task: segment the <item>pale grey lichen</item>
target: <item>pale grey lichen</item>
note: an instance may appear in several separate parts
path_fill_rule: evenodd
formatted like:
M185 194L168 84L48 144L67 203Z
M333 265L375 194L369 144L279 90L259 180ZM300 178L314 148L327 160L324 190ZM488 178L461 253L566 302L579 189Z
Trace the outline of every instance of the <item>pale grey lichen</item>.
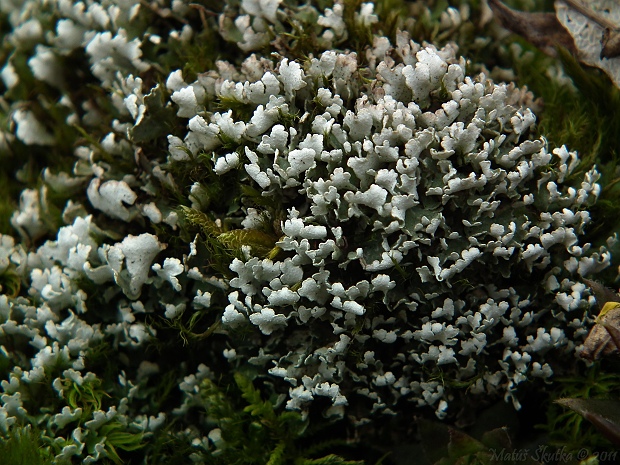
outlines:
M278 245L286 258L235 260L230 268L236 274L222 322L234 329L247 320L266 336L272 356L270 372L291 383L289 408L303 408L317 396L325 396L324 382L345 386L344 395L362 394L374 400L372 410L386 410L401 397L435 407L440 418L446 414L452 395L447 389L428 397L426 382L437 374L470 384L473 392L504 395L518 406L515 387L528 378L551 376L553 359L571 353L579 339L567 336L569 319L583 321L593 301L579 277L597 273L610 264L610 253L578 242L590 218L587 209L599 196L598 173L594 167L576 180L577 155L563 147L548 150L545 139L531 139L536 119L527 104L532 97L512 84L495 84L483 76L466 77L465 61L456 57L455 48L422 47L400 34L394 47L382 42L368 52L369 72L364 83L355 53L328 51L301 64L284 59L263 72L252 56L239 70L237 80L223 77L215 80L215 94L254 108L250 122L233 120L231 112L192 116L185 139L170 140L171 159L182 162L176 153L212 152L217 175L243 170L266 198L281 202L287 211ZM390 344L389 359L354 364L349 354L370 349L377 354L387 351L381 345ZM274 80L267 108L254 97L254 86ZM219 152L224 139L241 144L234 154ZM345 402L334 403L329 413L343 414ZM335 349L341 336L347 336L346 348ZM267 118L265 108L279 110ZM532 288L532 280L548 284Z
M3 58L0 74L8 95L16 96L33 79L62 96L25 103L15 96L0 99L7 126L0 128L1 150L16 142L31 149L64 147L60 134L76 125L85 130L73 149L73 171L43 170L42 187L25 189L11 221L24 243L0 235L0 311L0 362L10 367L1 383L0 434L29 421L42 427L56 458L92 463L110 458L106 425L148 437L166 424L197 451L221 447L223 438L206 415L189 426L190 410L204 407L200 383L220 376L221 363L251 371L288 397L281 405L306 412L315 404L328 405L326 415L350 415L356 425L365 423L369 412L397 413L406 404L431 408L443 419L465 395L503 396L518 406L517 386L527 380L550 379L558 361L572 357L587 332L588 313L595 300L581 278L598 273L610 263L609 251L584 243L583 236L600 189L598 170L582 168L577 154L564 147L549 148L544 138L537 138L531 95L513 84L496 84L483 75L469 76L454 44L441 48L411 41L406 33L374 37L372 46L357 52L337 50L357 28L366 31L378 21L373 3L364 3L346 19L344 2L337 0L321 11L309 4L296 9L294 20L311 28L317 51L301 61L277 40L290 9L281 0L244 0L228 4L218 23L220 34L249 56L234 63L218 60L211 69L189 71L175 60L167 77L153 59L161 51L191 44L197 32L185 18L193 9L183 2L45 1L19 2L0 0L0 11L12 29L5 39L16 51ZM58 72L70 57L81 56L101 100L79 100ZM96 389L104 376L112 377L113 401L93 409L70 406L66 394L76 386ZM172 333L181 341L207 341L191 362L149 352ZM148 399L156 395L148 380L169 370L179 387L178 398L165 407ZM110 374L87 367L88 357L105 346L111 350ZM449 8L440 18L440 30L460 27L468 16ZM68 127L51 128L43 118L54 108ZM192 231L178 202L205 221ZM37 393L45 391L57 407L53 413L39 407ZM151 28L153 14L162 25L179 18L179 31ZM49 196L71 197L60 213L50 208ZM214 269L215 258L228 260L224 271ZM264 240L233 242L244 234ZM14 276L22 289L5 287ZM210 320L202 334L191 331ZM467 384L466 394L451 386Z

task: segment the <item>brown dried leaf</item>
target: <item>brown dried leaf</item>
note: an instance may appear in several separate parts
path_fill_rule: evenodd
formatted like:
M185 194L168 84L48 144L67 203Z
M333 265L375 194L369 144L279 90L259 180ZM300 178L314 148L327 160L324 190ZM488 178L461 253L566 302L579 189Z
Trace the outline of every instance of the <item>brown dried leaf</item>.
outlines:
M592 361L618 352L620 345L620 303L616 302L606 302L596 320L596 323L588 335L584 343L584 348L580 355L581 357Z
M512 10L499 0L489 0L489 4L499 22L507 29L521 36L550 56L556 56L558 47L564 47L583 64L600 68L607 73L618 87L620 87L620 6L616 0L589 0L587 5L578 0L555 0L556 13L531 13Z
M620 302L620 296L614 291L595 281L587 279L583 279L583 282L591 288L594 293L598 305L601 311L606 302Z
M557 56L556 48L560 46L567 49L575 55L577 50L572 37L562 25L554 13L533 13L517 11L510 8L505 5L499 0L489 0L489 4L496 17L503 27L521 36L550 56Z
M600 56L601 59L606 58L611 59L620 56L620 29L614 29L606 28L603 35L602 42L602 48Z
M587 399L566 398L560 399L554 402L569 408L578 413L593 424L604 436L616 445L620 445L620 402L615 400L599 399Z
M620 87L620 6L616 0L588 0L586 5L579 0L556 0L555 5L557 18L571 35L578 51L576 56L582 63L599 68L606 72L614 82L616 86Z
M603 34L600 42L602 47L600 54L600 59L607 58L613 58L620 55L620 30L617 24L597 12L589 6L584 5L578 0L561 0L573 10L577 12L603 29ZM609 10L603 8L603 10L609 14ZM594 9L598 6L594 4Z

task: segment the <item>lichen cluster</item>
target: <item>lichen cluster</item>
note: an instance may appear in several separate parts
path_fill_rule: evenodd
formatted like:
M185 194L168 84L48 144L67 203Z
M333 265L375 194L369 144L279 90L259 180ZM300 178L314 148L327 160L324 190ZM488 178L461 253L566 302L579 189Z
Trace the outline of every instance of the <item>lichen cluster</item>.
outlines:
M334 404L331 413L343 413L348 399L343 390L370 397L374 410L391 411L390 405L400 397L436 407L443 417L448 396L437 375L471 383L470 393L511 393L527 377L549 377L553 372L544 355L551 350L571 352L583 331L584 313L592 304L579 277L594 274L609 265L609 253L578 242L590 217L585 208L596 200L599 190L595 168L581 177L579 189L565 185L579 160L563 146L549 153L544 140L527 137L536 119L526 105L529 96L513 86L492 84L483 77L465 78L465 64L449 49L423 48L400 35L395 48L380 38L368 52L367 81L363 84L355 53L325 52L302 67L284 59L273 69L253 71L254 56L242 65L250 71L235 82L224 78L215 81L214 94L253 108L249 123L233 120L231 111L213 114L208 122L200 114L190 119L184 142L171 138L171 153L213 152L214 173L221 175L236 170L261 187L263 196L288 211L282 222L281 259L254 257L249 247L245 259L235 259L230 268L235 273L222 323L233 328L250 321L267 337L262 358L272 374L291 382L289 408L302 408L316 396L328 396ZM250 230L273 217L269 210L247 209L240 225ZM535 279L543 284L522 294L518 289ZM221 138L243 146L228 154ZM301 122L291 128L281 124L288 114ZM260 91L270 87L269 103ZM252 73L262 78L251 83L247 76Z
M512 84L495 83L482 74L471 76L454 43L440 48L415 42L400 30L391 39L372 28L380 22L372 3L316 5L277 0L245 0L218 5L217 12L185 3L33 1L20 4L1 0L2 21L10 26L3 52L0 151L7 157L15 147L45 156L40 184L23 190L11 222L22 241L3 234L0 244L0 436L21 425L37 425L49 453L59 461L120 461L119 452L142 448L149 464L148 441L159 434L191 445L196 463L226 448L205 398L204 387L226 375L227 367L249 374L288 409L308 414L314 409L361 424L378 413L391 414L413 406L430 406L441 419L454 412L464 396L504 397L518 407L517 386L529 380L549 380L559 361L573 359L586 334L594 299L583 281L611 265L611 253L582 240L600 190L597 168L580 166L579 156L565 147L551 147L537 133L531 93ZM206 40L238 48L231 58L184 64L184 53L197 52ZM448 9L438 27L445 31L460 25L458 10ZM177 394L158 400L165 377ZM368 45L354 51L341 46L354 42ZM32 86L47 91L34 98L27 90ZM88 83L77 93L74 75ZM207 28L217 17L218 35Z

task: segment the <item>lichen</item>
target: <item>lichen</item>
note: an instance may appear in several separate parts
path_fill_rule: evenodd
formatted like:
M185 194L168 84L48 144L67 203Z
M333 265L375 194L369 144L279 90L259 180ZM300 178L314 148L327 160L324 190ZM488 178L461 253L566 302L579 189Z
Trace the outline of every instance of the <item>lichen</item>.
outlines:
M229 302L222 322L237 328L244 316L269 338L271 372L291 382L289 407L301 408L316 395L330 395L335 407L329 413L343 414L345 402L339 391L323 390L325 382L347 386L347 394L360 393L374 400L373 410L388 410L400 398L442 407L436 413L443 418L451 393L443 388L440 395L427 395L437 387L427 381L438 375L470 383L470 393L502 394L518 405L514 392L517 385L531 377L549 378L553 370L546 360L568 355L579 343L573 328L582 324L593 301L579 277L598 273L610 264L610 253L578 242L590 220L587 210L600 193L596 169L586 172L577 189L567 182L578 164L577 155L562 146L549 152L544 138L532 139L535 117L527 105L531 97L513 85L495 84L482 75L470 78L452 48L421 47L402 34L397 39L399 47L368 51L368 61L377 63L362 80L355 53L326 52L290 72L291 64L285 59L264 74L261 80L277 76L280 94L271 96L271 105L293 116L293 125L274 120L257 134L252 125L265 111L243 89L238 95L239 103L256 106L251 121L236 137L245 141L237 153L248 161L236 168L241 182L256 182L263 194L288 211L278 244L286 258L234 260ZM214 112L211 123L199 116L190 119L184 144L173 149L212 150L215 165L219 160L215 138L195 146L201 135L223 132L220 114ZM223 78L215 81L215 92L232 87L249 90L252 83L242 78L235 83ZM338 91L342 79L360 95L346 106ZM347 353L375 353L370 361L351 365ZM373 381L390 373L391 383ZM255 58L250 58L241 68L249 69ZM225 122L226 128L244 122ZM390 344L389 353L380 343ZM379 354L390 353L384 361Z
M289 459L305 463L350 463L340 457L304 451L295 444L320 413L358 427L383 414L434 411L438 418L452 418L474 398L503 398L519 408L519 385L547 382L573 360L586 334L595 298L585 280L610 268L613 236L605 246L589 240L587 234L601 197L600 170L566 146L550 143L539 133L535 114L541 106L527 89L492 78L502 73L459 55L457 39L479 60L483 50L498 50L488 37L475 38L467 6L432 11L416 2L417 20L401 21L387 13L393 2L259 0L221 1L205 6L183 2L33 1L22 3L0 0L1 51L0 157L26 186L7 209L15 233L0 236L0 442L37 428L42 458L85 463L131 460L153 463L234 461L244 433L252 447L276 440L264 458L275 465Z

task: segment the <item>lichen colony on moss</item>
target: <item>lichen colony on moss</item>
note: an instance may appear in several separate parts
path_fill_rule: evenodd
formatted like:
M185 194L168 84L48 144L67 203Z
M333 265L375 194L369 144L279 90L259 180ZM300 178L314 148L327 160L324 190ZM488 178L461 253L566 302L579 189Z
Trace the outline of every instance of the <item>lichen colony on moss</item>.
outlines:
M453 48L421 47L400 33L395 46L380 37L366 55L369 66L360 70L356 54L327 51L301 65L284 59L273 64L252 56L242 65L240 74L221 76L205 92L245 106L252 114L248 121L235 121L231 111L190 118L185 139L171 138L170 153L196 154L204 150L213 151L214 171L220 175L236 170L260 186L264 195L288 210L278 245L284 253L278 260L247 256L230 264L235 276L222 322L233 329L249 321L267 336L266 369L291 383L288 408L304 408L316 396L329 396L334 404L329 413L342 414L350 393L362 394L373 400L373 410L391 411L390 406L401 397L436 407L442 418L449 396L440 382L430 380L441 370L444 377L471 382L470 393L503 393L518 405L512 391L527 378L552 376L545 354L573 351L591 301L578 277L597 273L609 264L609 253L578 242L590 218L586 209L600 193L595 168L586 173L578 189L565 184L578 163L577 155L560 146L549 152L544 139L530 138L536 118L526 106L531 96L513 85L493 84L483 76L465 77L465 61L457 58ZM253 224L257 216L270 214L249 208L244 223ZM233 153L221 147L229 138L242 145ZM541 287L523 290L533 279L542 283ZM363 358L352 363L351 352L363 354Z
M108 432L120 430L141 442L169 425L172 436L193 445L197 463L224 444L207 416L191 423L189 412L205 405L200 389L206 379L218 379L223 365L250 372L286 398L285 407L307 413L314 408L334 417L351 416L357 424L378 413L390 414L409 405L432 408L440 419L454 412L464 396L502 396L518 407L517 385L532 379L549 380L560 361L573 358L584 337L594 299L582 281L610 265L609 250L584 243L583 236L600 191L597 168L577 171L580 159L566 147L550 147L536 132L531 93L512 84L494 83L484 75L468 76L465 58L458 56L456 43L441 48L415 42L403 31L390 38L369 32L379 20L370 2L347 15L342 1L323 9L276 0L233 1L217 19L221 38L238 44L242 58L195 70L187 67L173 51L194 45L190 6L176 0L169 5L126 2L32 2L20 8L0 0L1 11L13 28L7 39L15 48L1 68L13 130L2 130L1 146L55 147L62 143L39 118L55 104L46 98L23 105L23 91L34 79L62 94L57 106L67 115L60 125L82 128L71 173L46 168L41 186L24 190L12 221L23 243L3 235L0 242L0 366L12 366L1 374L0 435L19 424L41 424L51 452L60 460L75 457L88 464L116 454ZM100 94L80 102L57 71L81 55ZM285 17L314 40L312 52L286 55L293 47L282 46ZM145 349L184 343L204 342L188 361L154 356ZM170 371L181 398L157 404L153 383ZM111 349L113 374L88 364L102 346ZM373 44L355 52L340 46L360 30L368 34ZM56 230L48 220L53 199L69 197L60 216L65 225ZM92 393L92 399L76 405L75 392ZM442 17L442 27L452 27L453 8ZM165 74L156 59L175 65ZM113 397L102 402L102 382ZM167 27L150 29L153 16ZM8 288L9 276L23 287ZM167 21L177 21L180 27L172 31ZM55 407L47 412L41 398Z

